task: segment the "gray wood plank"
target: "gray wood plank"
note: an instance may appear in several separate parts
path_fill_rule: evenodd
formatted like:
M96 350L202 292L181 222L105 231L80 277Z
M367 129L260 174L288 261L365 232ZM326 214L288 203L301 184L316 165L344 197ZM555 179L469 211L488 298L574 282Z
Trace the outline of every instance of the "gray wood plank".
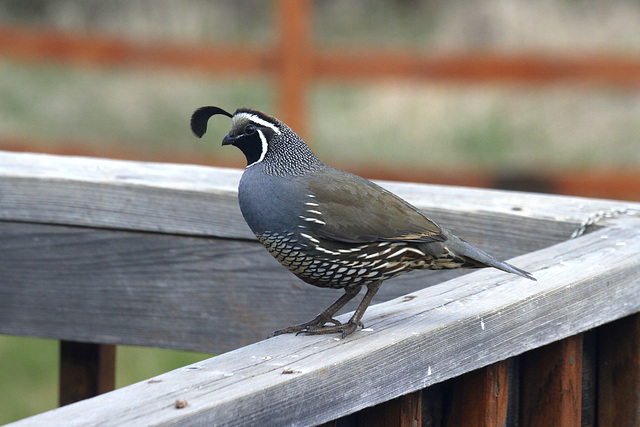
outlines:
M237 201L237 185L240 175L238 170L186 165L158 164L75 157L6 153L0 152L0 219L9 220L123 229L255 239L242 219Z
M25 223L0 222L0 333L99 343L141 345L212 352L222 352L263 339L272 330L311 319L341 295L343 291L316 288L299 280L283 267L257 242L251 241ZM436 284L469 271L456 270L452 272L418 271L385 282L373 302L382 302ZM554 243L558 236L539 233L535 240L517 243L508 235L498 234L484 246L507 258L520 254L534 243L541 248ZM359 301L358 297L342 311L354 310ZM483 229L472 234L496 234L496 230Z
M0 152L0 220L75 225L83 226L250 239L254 237L242 219L237 202L237 184L243 171L239 170L188 165L150 163L25 153ZM547 220L547 226L566 238L586 216L596 211L627 207L640 208L640 204L623 202L443 186L385 182L378 183L405 198L436 220L456 232L463 232L471 219L480 218L505 226L505 231L527 230L527 219ZM529 233L526 237L535 239L535 233ZM469 239L474 238L461 233Z
M14 426L71 425L310 425L321 423L459 375L640 311L640 229L635 222L627 227L620 221L619 227L603 229L513 260L536 275L538 283L492 270L481 270L411 294L414 298L399 298L372 307L364 318L371 330L358 331L342 341L332 336L281 336L254 344L110 393L17 422ZM176 398L185 401L188 405L180 410L175 407Z
M242 171L196 166L146 163L87 158L0 152L0 278L0 332L80 341L144 345L215 352L226 351L258 340L274 329L309 319L338 297L341 292L314 288L301 282L276 263L254 240L238 211L236 186ZM430 216L471 242L505 259L567 239L585 215L596 210L640 206L626 203L497 191L386 182L382 184L429 212ZM385 283L373 302L382 302L463 274L459 272L414 272ZM344 309L354 310L357 299Z

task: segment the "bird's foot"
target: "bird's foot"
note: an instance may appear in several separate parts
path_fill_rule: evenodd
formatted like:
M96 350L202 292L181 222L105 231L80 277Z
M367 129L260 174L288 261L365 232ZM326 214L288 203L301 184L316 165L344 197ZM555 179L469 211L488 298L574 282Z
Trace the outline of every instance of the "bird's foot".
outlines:
M330 317L324 316L322 314L309 321L301 324L293 325L287 327L282 329L277 330L271 333L267 338L271 338L278 335L289 333L307 333L308 330L312 329L314 330L323 328L326 323L332 323L335 325L333 327L341 326L343 324L337 320Z
M358 326L364 328L362 321L352 322L351 320L346 323L342 324L336 324L332 326L328 326L324 325L320 326L310 326L304 329L297 332L297 334L303 333L309 335L327 334L334 333L341 333L341 338L344 338L356 330Z

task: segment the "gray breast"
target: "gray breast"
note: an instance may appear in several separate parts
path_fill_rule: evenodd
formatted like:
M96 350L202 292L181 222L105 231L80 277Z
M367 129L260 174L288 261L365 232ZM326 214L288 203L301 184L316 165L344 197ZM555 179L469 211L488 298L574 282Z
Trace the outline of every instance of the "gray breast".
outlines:
M283 234L295 231L303 205L301 201L306 195L306 189L301 179L296 177L283 177L264 174L262 164L256 164L245 170L240 182L238 195L241 211L247 223L254 233L258 234L269 232Z

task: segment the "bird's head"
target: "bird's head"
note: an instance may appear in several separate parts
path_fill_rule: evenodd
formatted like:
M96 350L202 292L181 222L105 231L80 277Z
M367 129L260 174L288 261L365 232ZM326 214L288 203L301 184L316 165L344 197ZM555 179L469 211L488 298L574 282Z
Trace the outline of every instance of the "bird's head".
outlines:
M244 154L247 160L247 164L251 165L262 161L267 153L270 143L276 135L281 135L282 123L275 118L259 111L246 108L236 110L234 115L218 107L208 106L200 108L193 113L191 120L191 128L196 136L201 137L206 133L208 120L211 116L219 114L232 118L231 131L223 138L222 145L233 145L239 148Z
M267 160L276 167L293 166L290 172L294 173L301 168L306 169L309 163L319 162L304 141L287 126L276 118L259 111L247 108L238 109L232 114L219 107L206 106L200 108L194 112L191 118L191 128L194 134L200 138L206 133L208 120L214 115L223 115L232 119L231 130L223 139L222 145L234 145L242 151L246 158L248 167Z

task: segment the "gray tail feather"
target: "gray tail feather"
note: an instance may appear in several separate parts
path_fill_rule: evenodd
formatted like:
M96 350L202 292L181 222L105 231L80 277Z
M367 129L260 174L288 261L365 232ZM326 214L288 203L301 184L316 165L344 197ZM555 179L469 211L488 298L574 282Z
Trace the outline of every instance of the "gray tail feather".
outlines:
M493 256L473 246L467 242L464 242L466 251L463 253L464 257L468 258L484 266L490 266L506 272L513 273L531 280L536 281L536 280L531 274L508 263L498 260Z

